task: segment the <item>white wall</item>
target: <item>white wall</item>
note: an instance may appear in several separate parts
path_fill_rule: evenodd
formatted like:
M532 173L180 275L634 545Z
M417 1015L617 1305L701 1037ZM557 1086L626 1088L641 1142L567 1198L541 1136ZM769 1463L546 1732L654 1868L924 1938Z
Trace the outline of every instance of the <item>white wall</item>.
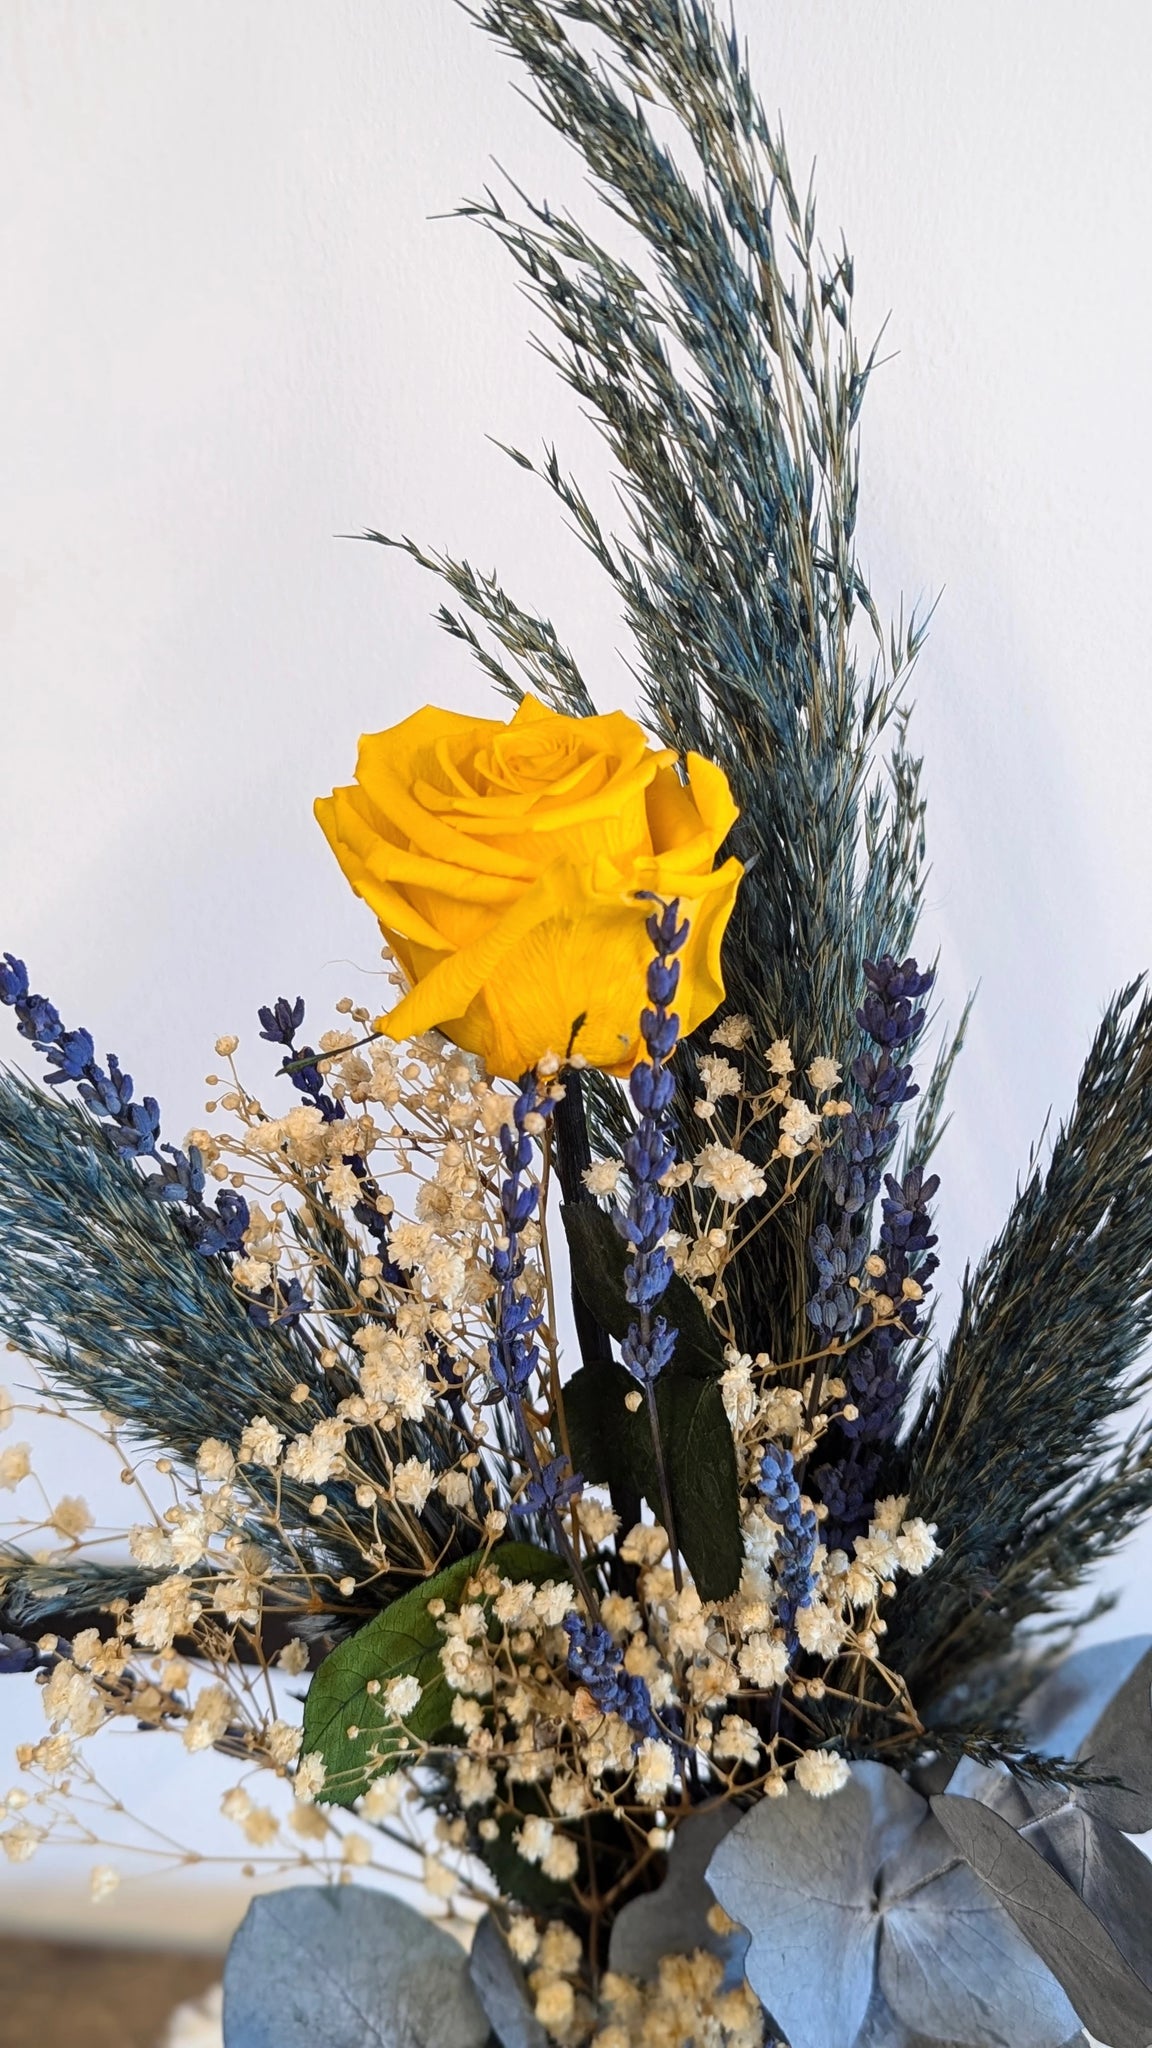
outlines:
M627 701L621 637L606 591L535 487L484 436L534 445L547 434L594 487L605 477L596 437L526 343L530 318L495 250L471 227L436 219L505 163L531 191L585 204L573 159L511 91L508 68L447 0L9 0L0 13L0 630L3 646L0 942L27 956L36 982L159 1096L174 1137L198 1118L215 1034L237 1029L252 1047L256 1004L299 989L317 1004L370 986L374 934L322 846L309 804L351 767L356 737L427 700L483 706L482 682L427 618L437 593L402 558L334 537L376 524L498 564L510 588L554 616L605 701ZM1152 14L1139 0L964 1L737 0L767 104L781 108L798 168L816 154L824 233L855 248L864 328L892 309L892 349L865 411L864 549L881 591L943 596L922 673L919 735L928 754L934 860L925 949L941 944L948 1006L983 984L944 1154L943 1247L951 1282L997 1226L1047 1108L1067 1104L1081 1054L1110 988L1152 960L1152 719L1145 620L1151 186L1146 105ZM1122 1567L1122 1626L1152 1626L1148 1544ZM40 1463L60 1490L80 1484L76 1458L54 1436ZM20 1688L0 1695L4 1736L37 1721Z

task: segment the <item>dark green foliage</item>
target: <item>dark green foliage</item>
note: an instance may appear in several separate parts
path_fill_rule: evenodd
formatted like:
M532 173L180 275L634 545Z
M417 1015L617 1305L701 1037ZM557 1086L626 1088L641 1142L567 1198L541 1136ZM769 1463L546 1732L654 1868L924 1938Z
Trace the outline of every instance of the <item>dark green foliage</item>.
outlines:
M732 1436L718 1382L668 1368L656 1383L656 1403L679 1549L703 1599L725 1599L737 1590L743 1561L738 1480ZM624 1398L638 1389L624 1368L613 1363L581 1367L565 1388L565 1407L574 1463L588 1481L643 1495L659 1518L661 1497L647 1405L631 1413Z
M624 1275L630 1253L609 1215L589 1202L566 1205L562 1213L569 1249L573 1283L599 1325L619 1341L626 1337L638 1311L627 1300ZM716 1378L725 1370L721 1341L702 1304L685 1280L675 1276L660 1299L659 1312L678 1333L671 1371L700 1378Z
M905 1447L903 1480L919 1514L937 1522L944 1551L929 1573L902 1591L885 1651L923 1703L957 1683L969 1667L1005 1652L1020 1622L1053 1610L1152 1508L1152 1426L1142 1420L1118 1448L1112 1430L1114 1415L1135 1403L1152 1383L1152 1368L1142 1355L1152 1333L1152 1000L1132 986L1110 1005L1083 1070L1074 1111L1054 1141L1046 1172L1034 1163L1002 1233L966 1281L957 1328Z
M564 1563L552 1553L521 1542L498 1546L487 1559L479 1552L458 1561L403 1595L327 1657L313 1678L304 1705L304 1750L320 1752L328 1772L321 1797L325 1802L351 1807L374 1778L399 1766L408 1746L383 1704L383 1688L394 1678L412 1676L422 1685L421 1698L404 1723L415 1739L429 1744L450 1735L452 1696L440 1659L444 1636L428 1606L432 1599L444 1602L450 1611L460 1607L467 1582L486 1561L506 1578L542 1583L567 1577Z

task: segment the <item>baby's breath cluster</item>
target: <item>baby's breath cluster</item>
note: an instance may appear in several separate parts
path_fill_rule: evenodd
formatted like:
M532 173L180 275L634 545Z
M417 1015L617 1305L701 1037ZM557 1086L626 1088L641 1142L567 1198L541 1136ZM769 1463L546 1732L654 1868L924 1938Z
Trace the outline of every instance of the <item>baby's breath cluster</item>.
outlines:
M577 1469L569 1439L558 1296L556 1125L574 1067L557 1052L512 1087L434 1032L403 1046L381 1038L350 999L315 1047L300 1044L304 1005L283 999L261 1015L290 1098L271 1110L243 1076L238 1035L220 1037L203 1125L187 1136L178 1186L217 1183L216 1207L195 1239L239 1316L265 1334L269 1370L186 1455L140 1458L111 1414L100 1424L137 1499L122 1580L85 1627L36 1631L18 1652L39 1681L47 1733L21 1749L0 1841L10 1859L27 1859L51 1833L76 1840L78 1798L99 1807L93 1748L110 1726L131 1721L238 1767L221 1805L246 1870L304 1869L346 1879L365 1866L414 1873L446 1911L490 1898L493 1872L519 1903L508 1933L540 2023L554 2042L621 2048L699 2038L733 2048L761 2040L760 2006L706 1951L666 1959L650 1983L603 1971L603 1928L661 1870L680 1821L699 1804L837 1793L850 1755L882 1733L915 1744L920 1726L901 1676L884 1663L887 1603L936 1556L934 1534L904 1497L881 1498L856 1536L826 1541L829 1508L806 1478L832 1427L852 1425L851 1325L786 1361L743 1347L730 1269L836 1149L852 1108L833 1057L814 1058L799 1077L785 1039L758 1048L748 1019L726 1016L696 1066L691 1112L674 1128L658 1064L632 1142L582 1170L582 1199L604 1206L632 1247L629 1286L639 1292L638 1216L661 1219L642 1256L660 1277L659 1321L629 1306L622 1379L599 1418L605 1436L650 1425L660 1469L644 1506ZM662 1389L675 1381L684 1296L689 1290L715 1349L717 1397L731 1443L742 1566L721 1597L699 1590L672 1507ZM340 1756L301 1729L298 1701L311 1673L415 1596L421 1655L387 1654L339 1722ZM41 1497L18 1523L24 1568L44 1569L107 1538L81 1500ZM656 916L658 998L646 1028L658 1063L675 1047L674 904ZM37 1484L25 1443L0 1450L0 1485L29 1499ZM866 1269L853 1297L872 1330L901 1316ZM85 1823L95 1852L94 1897L116 1882L107 1839ZM659 1366L639 1386L629 1358L658 1336Z

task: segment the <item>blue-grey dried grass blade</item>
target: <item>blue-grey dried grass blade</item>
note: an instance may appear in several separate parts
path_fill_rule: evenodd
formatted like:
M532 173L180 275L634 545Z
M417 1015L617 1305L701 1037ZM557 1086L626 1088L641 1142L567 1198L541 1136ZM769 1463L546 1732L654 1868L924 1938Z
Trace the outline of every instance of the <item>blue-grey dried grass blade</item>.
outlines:
M739 1811L729 1804L689 1815L676 1827L665 1881L655 1890L627 1902L613 1921L609 1944L609 1968L630 1976L655 1979L662 1957L705 1949L721 1958L725 1965L725 1988L735 1988L742 1981L749 1936L741 1930L718 1935L707 1918L717 1900L704 1875L713 1854L740 1819Z
M384 1894L357 1887L328 1888L304 1886L269 1893L254 1900L231 1945L224 1974L224 2048L486 2048L490 2027L469 1980L467 1956L450 1935L403 1903Z
M1113 2048L1145 2048L1152 2037L1152 1992L1126 1959L1106 1927L1057 1871L1000 1815L978 1801L946 1794L934 1798L931 1808L959 1852L998 1899L1066 1991L1086 2029Z
M323 1372L306 1330L263 1329L248 1316L221 1262L201 1256L185 1237L171 1208L149 1197L139 1176L83 1108L39 1089L15 1072L0 1073L0 1329L37 1366L60 1396L118 1416L135 1442L162 1451L191 1466L204 1439L215 1436L234 1446L246 1421L261 1413L289 1439L301 1428L301 1410L291 1398L302 1381L310 1388L309 1419L333 1414L354 1383L343 1374ZM329 1580L361 1573L363 1556L382 1537L399 1561L407 1543L402 1527L374 1529L372 1512L359 1508L352 1484L335 1479L327 1491L348 1535L326 1536L308 1513L314 1489L250 1466L242 1473L247 1491L296 1533L295 1550ZM438 1465L446 1461L445 1445L418 1430L411 1447ZM288 1553L279 1558L274 1536L262 1530L283 1579L292 1577ZM368 1469L377 1455L370 1431L355 1445ZM452 1544L453 1528L446 1522L430 1539L438 1548ZM391 1595L382 1581L381 1604Z
M922 1514L937 1523L944 1551L929 1575L901 1589L885 1653L902 1672L922 1709L982 1662L1003 1658L1021 1621L1059 1608L1073 1588L1140 1523L1152 1505L1152 1428L1143 1420L1116 1446L1115 1418L1152 1384L1147 1348L1152 1330L1152 1003L1134 984L1111 1003L1085 1064L1072 1114L1054 1138L1046 1171L1034 1162L1005 1227L964 1285L960 1314L939 1375L911 1429L902 1481Z
M586 158L595 188L641 253L627 261L574 221L516 194L516 219L494 194L463 210L498 238L554 333L540 345L601 429L613 460L627 531L610 534L550 449L539 464L512 450L521 466L535 468L616 590L632 637L632 663L651 724L661 739L720 761L743 809L733 846L750 864L725 951L730 1005L753 1016L756 1046L789 1031L801 1065L819 1051L850 1060L858 1045L854 1015L864 957L907 951L923 883L923 814L918 765L906 742L901 693L923 636L917 621L885 634L856 560L857 424L873 357L861 358L852 337L853 264L845 251L826 258L816 242L813 204L796 193L783 147L754 95L739 45L709 5L668 0L483 0L468 12L529 72L543 116ZM501 650L492 657L458 612L442 611L442 623L470 643L501 687L533 687L561 710L587 712L592 698L553 629L460 561L403 545L447 583ZM804 1346L805 1246L821 1198L815 1175L729 1281L741 1323L779 1357ZM678 124L680 161L647 119L652 104ZM588 30L603 38L603 61L586 54Z
M471 1982L500 2048L549 2048L549 2036L536 2016L522 1968L511 1952L499 1923L490 1911L477 1925L470 1954Z

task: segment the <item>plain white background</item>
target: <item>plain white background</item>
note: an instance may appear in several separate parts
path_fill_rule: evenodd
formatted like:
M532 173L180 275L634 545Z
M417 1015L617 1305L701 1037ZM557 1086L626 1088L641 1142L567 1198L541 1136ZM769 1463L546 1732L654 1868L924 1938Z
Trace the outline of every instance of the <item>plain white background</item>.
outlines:
M247 1074L265 1081L255 1006L300 991L317 1006L373 989L375 931L342 882L311 819L312 796L350 773L357 737L426 701L485 708L486 685L428 618L438 592L404 558L336 537L372 524L468 555L557 622L604 704L628 702L624 639L608 593L541 493L485 436L535 447L547 436L604 503L607 468L595 434L527 343L533 321L496 249L473 227L439 217L506 166L532 193L590 208L575 160L513 92L509 67L448 0L200 0L186 8L132 0L9 0L0 13L0 746L0 942L27 957L36 983L160 1097L170 1137L199 1121L214 1036L239 1031ZM764 101L781 111L798 175L816 158L823 233L854 248L862 333L893 317L864 418L863 554L881 598L941 599L919 683L933 862L923 951L941 950L946 1009L982 985L941 1163L945 1293L995 1230L1049 1109L1062 1110L1108 992L1152 961L1152 718L1146 633L1151 189L1147 104L1152 15L1140 1L982 0L926 7L911 0L737 0ZM1111 1572L1124 1597L1107 1631L1152 1625L1152 1538ZM117 1501L57 1432L38 1459L50 1489ZM209 1844L207 1779L176 1768L166 1810ZM4 1746L40 1725L28 1689L9 1680L0 1702ZM79 1873L48 1858L0 1877L12 1897ZM173 1768L132 1748L133 1774Z

